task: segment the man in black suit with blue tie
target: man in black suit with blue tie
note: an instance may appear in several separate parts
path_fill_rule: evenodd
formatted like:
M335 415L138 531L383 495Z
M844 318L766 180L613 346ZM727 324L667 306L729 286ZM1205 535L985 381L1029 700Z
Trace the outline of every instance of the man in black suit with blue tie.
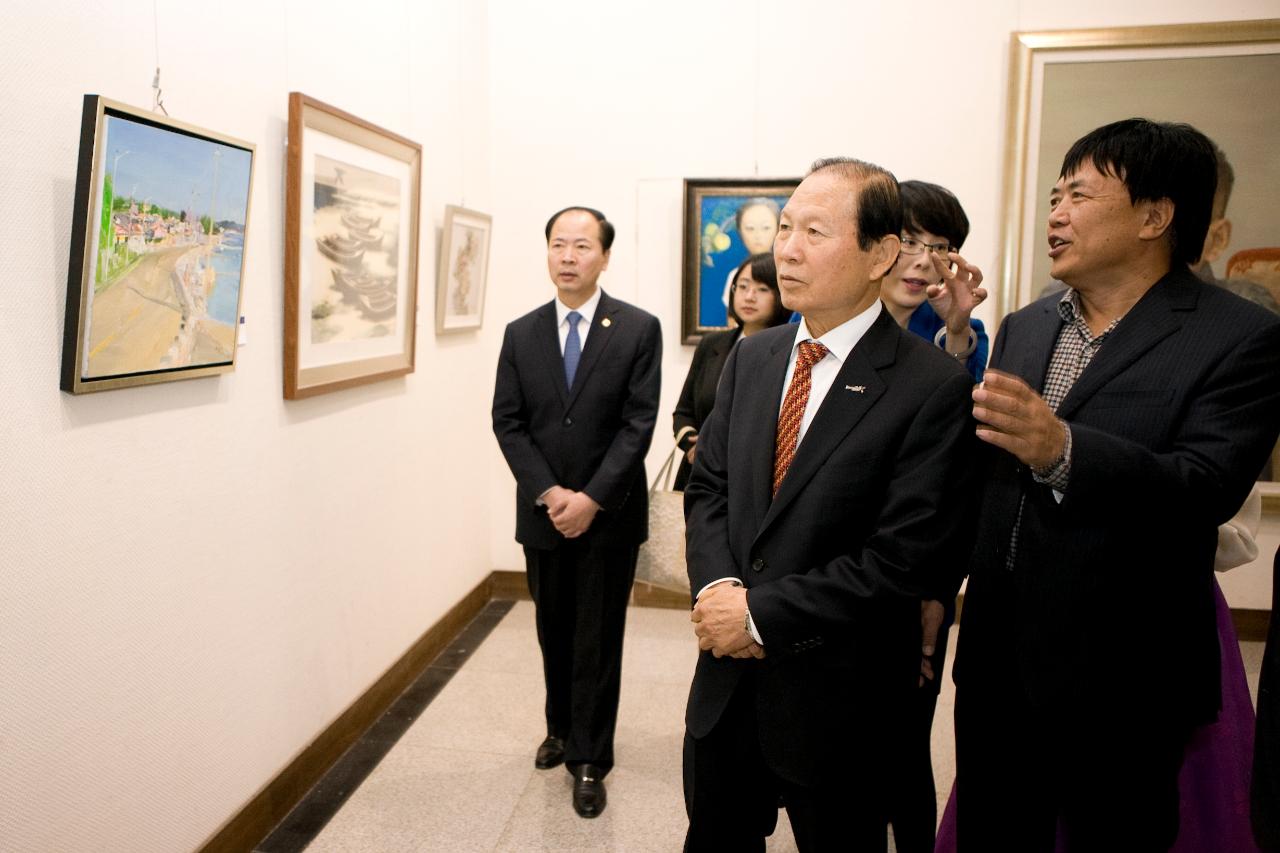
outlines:
M598 277L607 267L615 229L598 210L572 206L554 214L546 225L548 267L558 298L507 325L499 360L492 414L494 432L517 484L516 538L524 547L528 583L534 603L545 677L547 737L538 750L534 765L543 770L564 763L574 777L573 805L580 817L597 817L607 805L603 779L612 766L625 616L639 546L647 537L647 485L643 461L652 437L659 400L661 337L656 317L607 295L598 286Z
M1164 851L1173 844L1179 829L1178 772L1191 729L1216 718L1220 704L1219 652L1212 581L1218 527L1239 508L1275 442L1280 423L1280 317L1221 288L1204 285L1188 268L1199 259L1211 214L1218 165L1212 142L1191 126L1130 119L1097 128L1071 146L1050 196L1047 242L1052 276L1068 285L1005 318L983 383L973 394L988 476L970 569L954 672L956 685L958 845L961 851L1053 851L1058 833L1071 850Z

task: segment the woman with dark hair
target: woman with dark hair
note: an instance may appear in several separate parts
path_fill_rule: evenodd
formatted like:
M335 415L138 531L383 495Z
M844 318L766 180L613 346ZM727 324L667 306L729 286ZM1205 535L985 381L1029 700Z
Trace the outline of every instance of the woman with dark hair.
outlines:
M886 277L882 289L882 301L899 325L918 335L934 342L965 364L976 382L981 381L987 358L989 342L981 320L971 319L971 312L986 298L986 291L980 287L981 272L956 255L969 232L969 221L954 194L939 185L918 181L905 181L900 184L903 213L902 247L897 262ZM944 279L960 274L971 280L972 287L956 288L947 287Z
M770 251L749 256L736 270L732 279L728 304L728 315L737 323L737 327L704 335L696 349L673 418L676 443L684 453L676 476L675 490L684 490L695 455L698 432L713 406L719 378L730 351L739 338L767 328L786 323L792 312L782 307L774 258Z

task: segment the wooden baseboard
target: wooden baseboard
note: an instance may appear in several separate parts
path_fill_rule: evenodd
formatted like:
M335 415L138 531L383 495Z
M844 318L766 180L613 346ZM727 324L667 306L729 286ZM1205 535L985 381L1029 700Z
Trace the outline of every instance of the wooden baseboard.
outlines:
M493 576L482 581L430 628L362 695L291 762L200 848L201 853L240 853L254 849L291 810L360 736L379 719L396 699L471 621L493 597Z
M1260 642L1266 642L1272 611L1264 609L1233 609L1231 611L1233 624L1239 640L1243 641Z

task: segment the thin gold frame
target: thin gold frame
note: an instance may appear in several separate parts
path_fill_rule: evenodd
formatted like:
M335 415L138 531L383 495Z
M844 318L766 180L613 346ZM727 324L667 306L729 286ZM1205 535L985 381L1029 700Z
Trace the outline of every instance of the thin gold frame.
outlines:
M420 144L297 91L289 95L289 116L286 179L284 345L284 397L290 400L303 398L413 373L415 365L422 148ZM411 183L408 208L404 213L408 220L407 304L400 316L406 325L404 348L398 353L307 368L299 364L299 329L302 205L303 129L310 128L408 164Z
M487 214L454 205L447 205L442 231L436 283L436 311L435 328L437 335L458 333L477 330L482 327L488 275L490 250L492 241L492 217ZM450 272L449 266L453 251L453 227L455 221L480 227L484 230L483 266L484 274L479 281L477 298L479 307L475 322L446 326L447 313L448 283Z

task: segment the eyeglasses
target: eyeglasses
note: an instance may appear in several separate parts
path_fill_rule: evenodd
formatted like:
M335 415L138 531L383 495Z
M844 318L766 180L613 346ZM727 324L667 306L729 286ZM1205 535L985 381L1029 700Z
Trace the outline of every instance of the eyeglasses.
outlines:
M927 243L908 236L901 236L901 253L908 255L916 255L929 251L944 256L950 251L951 248L948 242L934 243Z

